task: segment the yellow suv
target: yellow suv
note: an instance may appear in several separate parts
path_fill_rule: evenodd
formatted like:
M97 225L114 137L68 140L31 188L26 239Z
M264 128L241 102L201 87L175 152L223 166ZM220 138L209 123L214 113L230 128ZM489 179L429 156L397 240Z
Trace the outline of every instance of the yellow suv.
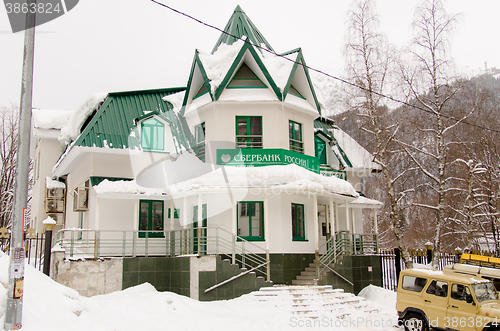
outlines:
M472 330L500 330L500 304L498 294L493 284L490 280L474 276L451 272L445 272L427 269L405 269L400 274L397 291L397 308L400 324L404 325L406 331L426 331L430 328L439 329L467 331Z

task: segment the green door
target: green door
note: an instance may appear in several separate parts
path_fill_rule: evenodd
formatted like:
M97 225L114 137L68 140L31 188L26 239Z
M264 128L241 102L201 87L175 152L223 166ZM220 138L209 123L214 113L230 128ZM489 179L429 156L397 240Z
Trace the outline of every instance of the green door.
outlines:
M207 205L203 203L202 208L202 221L200 226L198 220L198 206L193 206L193 253L195 254L206 255L207 249Z
M139 228L139 238L145 238L147 233L148 238L157 237L164 237L163 210L163 201L153 200L141 200L140 203Z
M326 150L327 152L326 146L326 142L320 138L319 137L315 137L315 156L319 158L319 163L322 164L327 164L327 157Z

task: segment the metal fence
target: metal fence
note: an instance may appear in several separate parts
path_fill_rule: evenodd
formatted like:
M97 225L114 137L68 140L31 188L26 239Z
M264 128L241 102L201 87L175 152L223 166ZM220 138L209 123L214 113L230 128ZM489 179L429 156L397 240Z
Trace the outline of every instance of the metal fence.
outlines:
M383 287L387 289L396 291L398 279L397 278L398 270L403 270L407 268L403 260L395 249L389 250L381 250L380 254L382 261ZM427 264L428 255L427 250L408 250L409 255L414 264ZM439 266L439 270L441 270L447 265L457 263L459 259L455 253L442 252L440 257Z
M38 270L42 270L43 266L44 249L45 239L45 234L41 233L33 233L26 237L24 241L26 252L26 259L27 263L31 265ZM8 233L1 238L0 239L0 250L6 254L10 254L10 234Z
M391 250L383 250L379 252L382 258L383 284L384 289L396 290L398 280L397 278L398 270L403 270L407 268L399 253L395 248ZM426 250L409 250L408 252L411 260L415 264L420 264L424 265L427 264L428 255ZM444 266L458 262L458 258L456 254L446 252L442 252L440 258L438 270L442 270Z

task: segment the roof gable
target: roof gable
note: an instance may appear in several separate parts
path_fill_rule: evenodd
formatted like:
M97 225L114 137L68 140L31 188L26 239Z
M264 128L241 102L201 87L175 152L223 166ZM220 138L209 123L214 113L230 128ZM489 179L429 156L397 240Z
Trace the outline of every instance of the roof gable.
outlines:
M289 93L293 95L295 94L290 92L291 86L298 91L305 100L314 105L317 110L321 115L321 108L314 89L301 49L299 49L283 54L283 56L290 54L293 52L298 51L297 57L294 63L287 83L284 89L283 94L283 99L284 101Z
M225 27L222 33L211 52L212 54L217 51L217 50L221 44L225 44L232 45L236 41L243 38L245 36L255 45L261 46L263 43L267 49L274 51L271 46L253 23L238 4Z
M239 52L218 88L215 94L215 100L218 100L224 90L243 64L244 63L248 66L253 69L252 71L256 76L260 76L260 80L264 82L266 81L278 99L282 101L282 94L271 75L262 61L260 57L256 52L253 46L249 43L244 43ZM256 66L254 66L249 62L254 62Z

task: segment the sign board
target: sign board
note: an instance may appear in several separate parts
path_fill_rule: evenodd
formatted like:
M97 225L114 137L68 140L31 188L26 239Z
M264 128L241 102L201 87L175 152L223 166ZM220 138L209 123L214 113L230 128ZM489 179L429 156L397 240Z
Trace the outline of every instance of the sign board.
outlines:
M319 159L316 157L307 155L292 151L281 149L217 149L217 160L216 164L220 165L237 166L250 167L276 165L280 165L295 164L313 172L319 173Z

